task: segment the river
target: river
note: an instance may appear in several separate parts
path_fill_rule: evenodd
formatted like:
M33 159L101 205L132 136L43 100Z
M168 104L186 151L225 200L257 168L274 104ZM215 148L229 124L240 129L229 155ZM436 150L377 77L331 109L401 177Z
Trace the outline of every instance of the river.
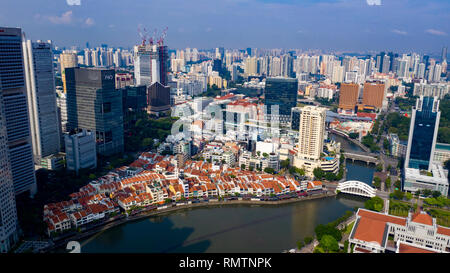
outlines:
M242 253L259 252L268 253L273 252L278 253L294 247L296 242L304 237L313 235L315 226L333 221L344 214L346 210L351 210L356 207L362 207L365 199L346 195L335 197L305 201L282 205L233 205L187 209L154 216L121 225L107 230L81 242L81 252L86 253L162 253L218 253L222 252ZM348 180L355 179L371 184L374 169L363 163L353 163L347 159L346 166ZM347 151L359 151L359 147L347 141L340 136L332 135L333 138L342 143L342 147Z

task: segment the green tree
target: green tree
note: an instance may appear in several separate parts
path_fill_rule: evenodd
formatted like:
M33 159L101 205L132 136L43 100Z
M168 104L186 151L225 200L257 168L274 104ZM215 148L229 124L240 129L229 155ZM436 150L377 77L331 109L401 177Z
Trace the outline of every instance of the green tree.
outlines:
M298 241L297 242L297 247L299 250L303 248L304 247L304 243L300 240Z
M94 174L90 174L89 177L90 180L92 180L96 179L96 175Z
M264 172L272 174L275 174L275 170L272 168L266 167L265 169L264 167Z
M437 198L437 197L441 196L441 192L437 191L433 191L432 194L433 198Z
M325 173L320 167L318 167L314 169L313 172L313 173L315 177L316 178L320 180L321 179L324 177Z
M281 168L285 169L289 168L289 164L290 164L289 158L285 159L287 160L282 160L280 163Z
M245 170L245 164L241 164L241 170Z
M331 224L323 225L324 224L319 224L315 229L315 233L318 241L320 241L324 235L330 235L334 237L337 241L340 241L342 239L342 235L340 230L339 230Z
M413 197L413 195L411 193L407 192L405 196L408 201L412 199Z
M381 178L377 176L374 176L373 183L373 184L376 188L380 189L381 185Z
M312 238L314 237L308 236L304 238L304 241L306 245L310 244L314 239Z
M339 247L338 242L333 236L327 234L323 236L320 241L320 247L327 252L335 252L339 251Z
M366 209L367 209L380 212L381 211L383 210L384 201L380 197L376 196L366 201L364 205Z

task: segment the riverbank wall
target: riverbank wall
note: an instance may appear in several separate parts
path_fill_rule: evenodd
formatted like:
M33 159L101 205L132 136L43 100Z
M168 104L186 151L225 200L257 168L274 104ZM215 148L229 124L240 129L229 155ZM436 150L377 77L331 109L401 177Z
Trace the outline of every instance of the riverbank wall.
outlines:
M324 194L317 194L304 197L300 197L277 201L263 201L241 200L222 201L195 203L171 207L165 209L148 211L110 222L102 223L87 230L81 233L77 233L73 235L54 241L53 245L42 251L45 252L50 252L56 250L56 249L65 247L69 241L80 241L86 238L93 236L98 233L123 224L147 218L153 216L161 214L190 209L194 208L211 207L234 205L242 205L273 206L282 205L304 201L331 197L336 196L336 193L327 190Z

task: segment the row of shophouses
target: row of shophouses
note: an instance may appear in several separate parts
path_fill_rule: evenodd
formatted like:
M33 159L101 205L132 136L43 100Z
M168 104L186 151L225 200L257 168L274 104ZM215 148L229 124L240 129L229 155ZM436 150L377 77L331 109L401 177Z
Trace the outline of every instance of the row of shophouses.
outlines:
M44 220L47 224L49 237L52 233L59 233L84 226L95 221L108 219L122 211L126 212L132 209L164 204L169 201L179 201L184 199L201 198L214 198L233 195L249 195L257 197L275 195L281 195L296 192L322 189L322 183L318 181L298 181L288 177L257 172L241 170L237 168L228 168L227 165L209 163L205 161L186 161L183 168L177 166L177 156L163 156L151 153L143 153L137 160L128 166L117 168L106 175L89 183L77 192L70 194L70 200L57 203L48 204L44 206Z

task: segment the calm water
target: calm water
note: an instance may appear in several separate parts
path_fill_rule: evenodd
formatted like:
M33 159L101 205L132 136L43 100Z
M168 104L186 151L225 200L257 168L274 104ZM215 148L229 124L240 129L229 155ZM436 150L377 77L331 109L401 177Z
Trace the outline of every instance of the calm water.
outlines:
M313 235L315 226L333 221L344 214L346 210L351 210L356 207L362 207L365 199L346 195L337 197L306 201L283 205L273 206L253 206L239 205L190 209L168 213L124 224L108 230L82 242L82 253L158 253L162 252L203 253L238 252L242 253L255 252L278 252L295 247L296 242L304 237ZM347 178L361 181L371 184L374 169L363 163L353 163L347 160ZM358 151L359 147L342 139L338 136L334 136L337 141L341 141L343 148L347 151Z
M186 252L190 253L249 252L279 252L294 247L297 240L313 235L315 226L320 223L324 224L334 220L344 214L346 210L351 210L355 207L362 207L364 199L356 197L333 197L317 200L313 200L278 206L249 206L241 205L191 209L148 218L116 227L102 233L90 240L82 242L82 252L87 253L155 253Z

